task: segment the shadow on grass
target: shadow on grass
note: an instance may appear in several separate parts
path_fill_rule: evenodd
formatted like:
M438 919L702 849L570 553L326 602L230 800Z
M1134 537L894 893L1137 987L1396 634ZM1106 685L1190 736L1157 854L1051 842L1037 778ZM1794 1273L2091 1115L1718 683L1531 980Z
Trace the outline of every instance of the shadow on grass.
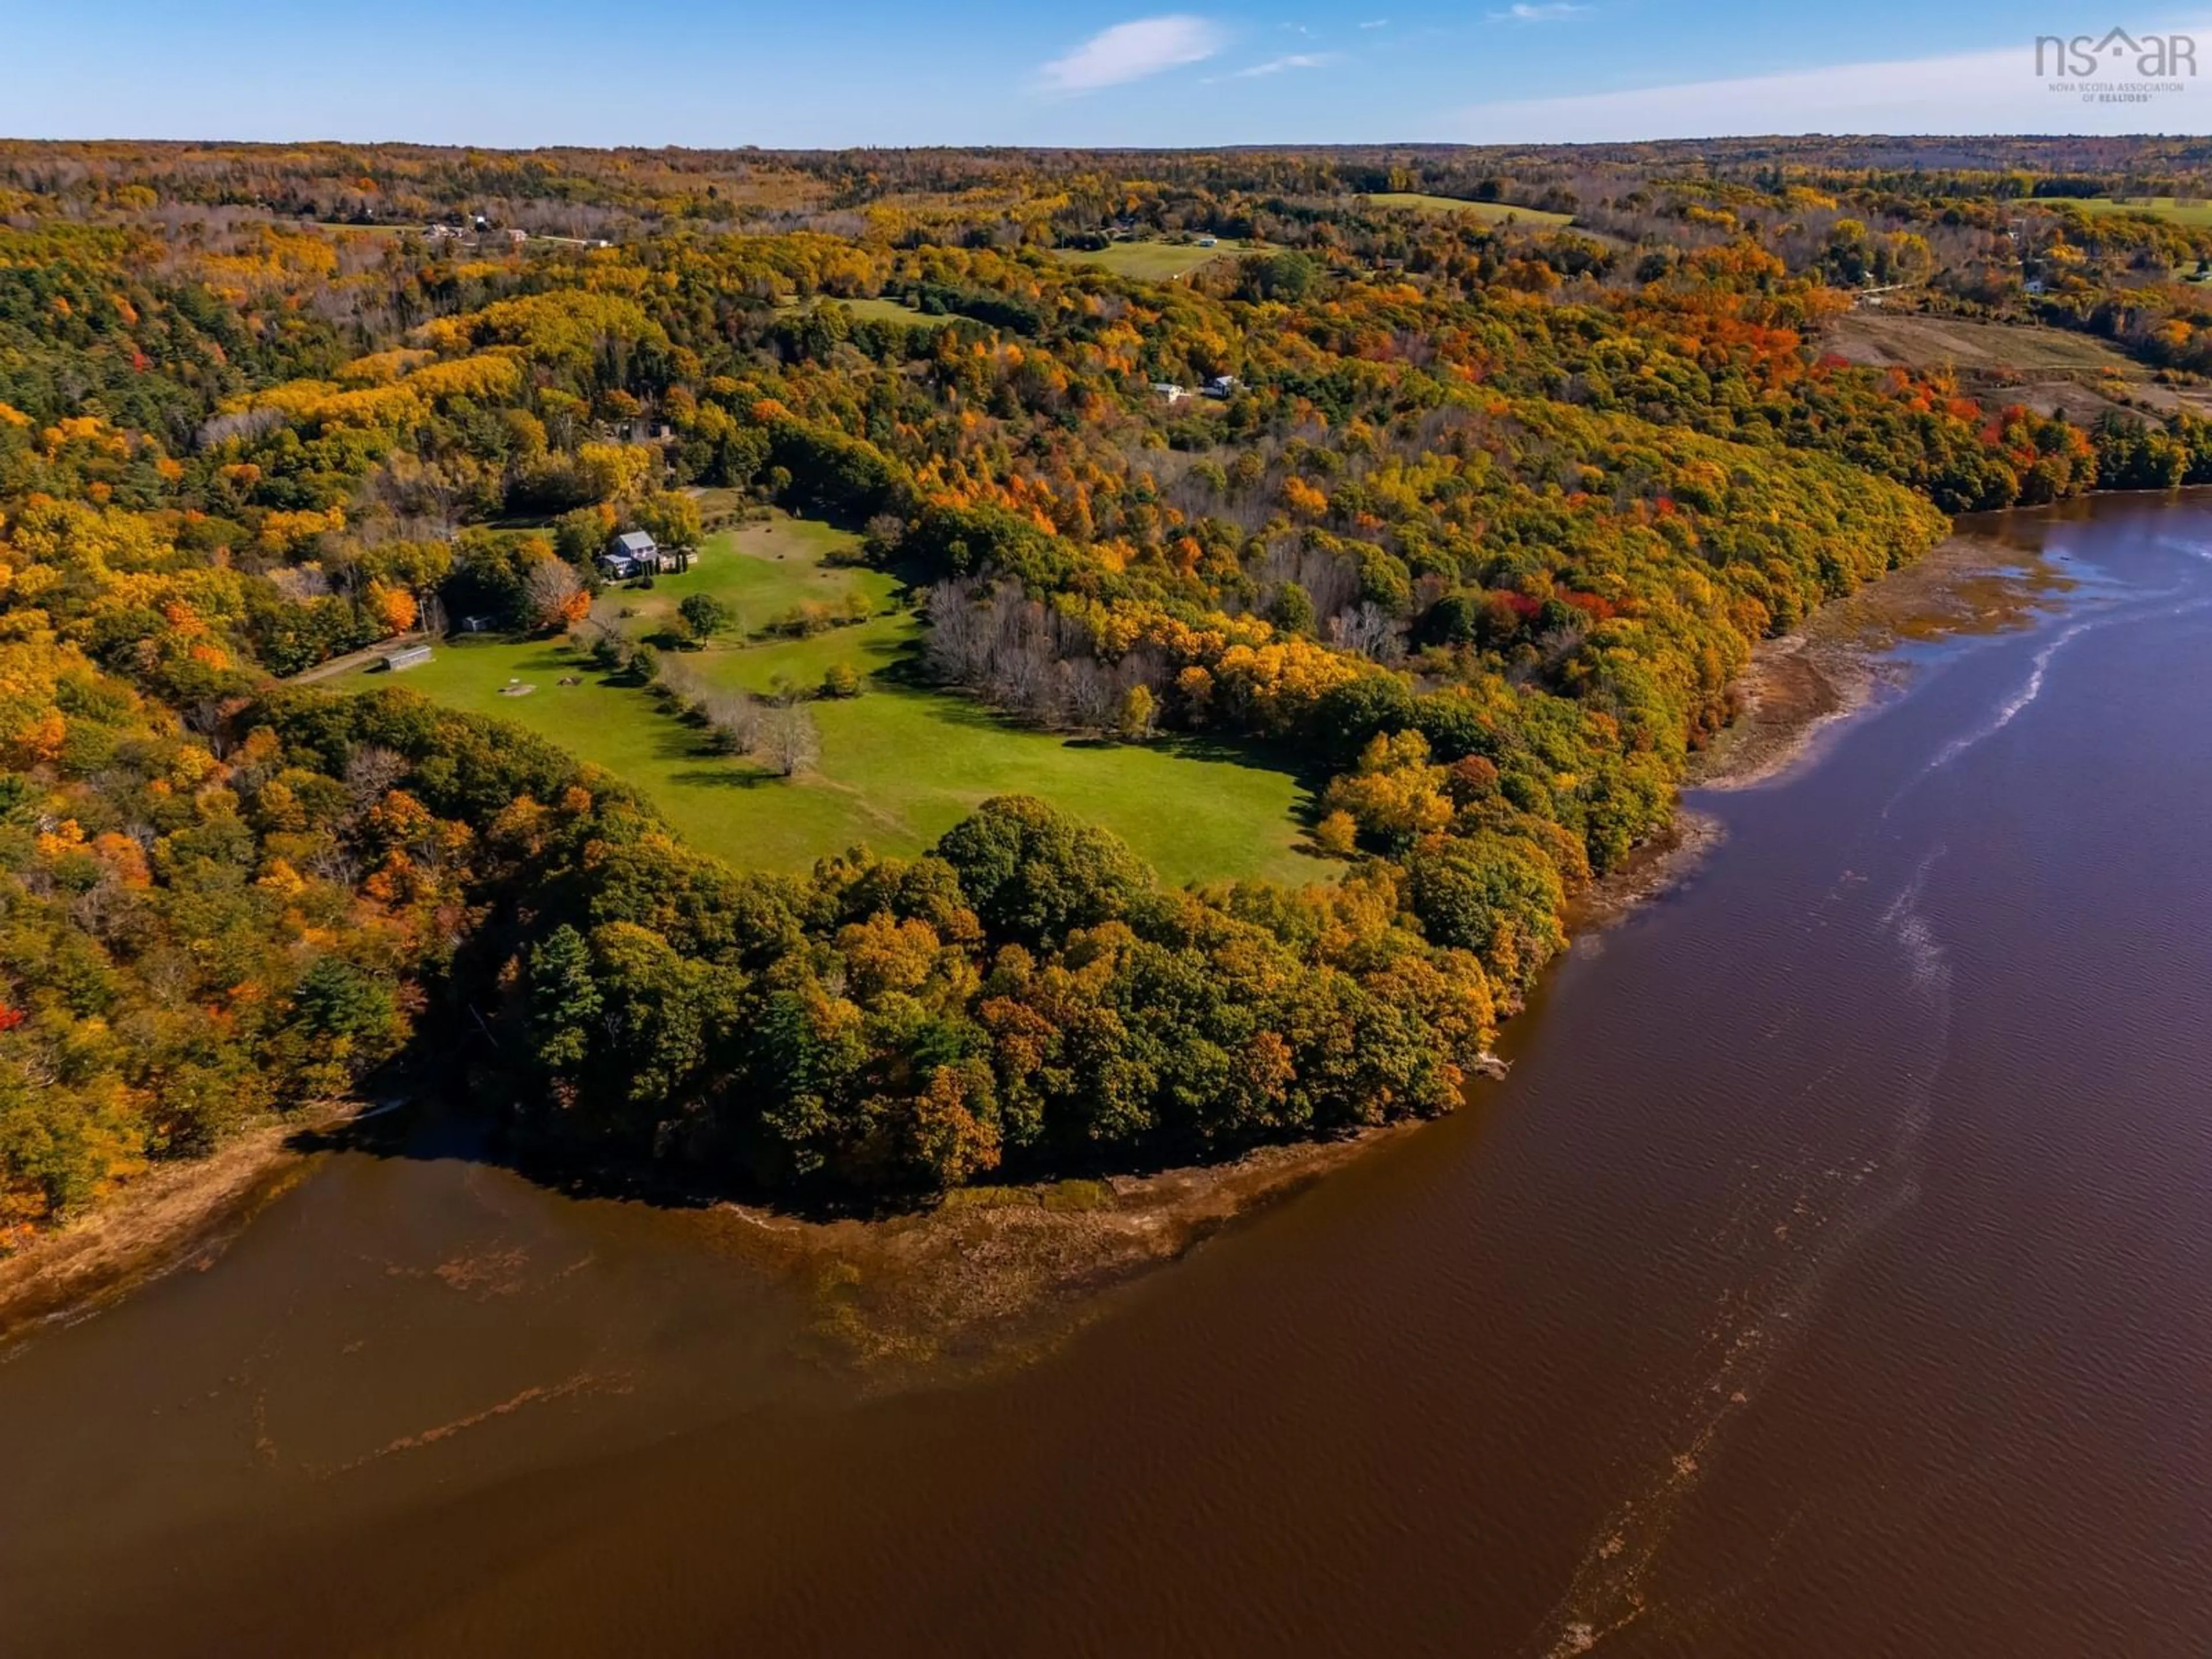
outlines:
M676 771L670 775L670 782L679 785L748 790L789 783L790 780L759 765L745 766L735 757L730 757L726 767Z

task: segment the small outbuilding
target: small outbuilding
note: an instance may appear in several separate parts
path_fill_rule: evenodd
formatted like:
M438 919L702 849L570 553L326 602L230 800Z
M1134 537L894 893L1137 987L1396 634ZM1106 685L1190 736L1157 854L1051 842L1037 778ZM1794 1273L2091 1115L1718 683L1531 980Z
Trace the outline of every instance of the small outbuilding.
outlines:
M428 663L434 658L431 647L426 644L416 644L386 653L383 659L386 672L395 672Z

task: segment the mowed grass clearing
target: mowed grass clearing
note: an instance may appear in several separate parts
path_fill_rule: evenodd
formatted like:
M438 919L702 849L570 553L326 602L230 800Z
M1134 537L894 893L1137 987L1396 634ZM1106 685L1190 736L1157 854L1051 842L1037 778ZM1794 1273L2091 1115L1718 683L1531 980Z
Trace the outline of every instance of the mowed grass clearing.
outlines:
M1062 247L1052 250L1054 256L1074 265L1096 264L1118 275L1145 281L1177 280L1217 258L1245 251L1245 244L1232 239L1220 239L1214 246L1154 240L1116 242L1100 251Z
M640 635L669 624L684 597L705 592L726 603L737 619L731 635L738 639L763 632L781 617L811 605L842 610L849 594L860 593L873 611L888 608L899 584L882 571L836 561L858 556L858 538L819 522L775 512L768 519L709 535L689 572L656 578L653 589L629 586L612 591L617 604L634 611L642 625L629 630Z
M833 301L847 307L857 320L872 320L934 326L951 319L942 315L933 316L903 302L884 297L862 297Z
M929 314L896 300L880 296L847 297L824 295L805 299L778 300L775 309L781 313L803 316L824 305L838 305L847 309L854 322L879 321L913 325L936 326L954 319L948 316Z
M2063 198L2092 214L2130 213L2154 216L2192 228L2212 228L2212 199L2166 197L2122 198Z
M680 653L678 659L696 678L763 693L781 678L811 689L832 663L848 663L863 677L863 696L807 703L822 738L818 767L787 781L745 759L714 755L703 733L663 709L645 690L599 671L562 641L447 641L429 662L390 678L448 706L514 720L637 787L693 846L738 866L796 872L858 842L887 853L918 853L992 794L1031 793L1117 833L1170 884L1254 877L1294 884L1334 878L1334 868L1300 851L1299 781L1238 751L1170 739L1140 745L1086 742L1014 726L971 700L915 683L913 672L921 624L908 610L896 608L808 637ZM672 606L685 584L777 599L847 581L866 591L890 581L882 573L822 565L843 533L786 520L760 536L754 526L708 549L687 576L665 578L635 599ZM817 575L803 574L797 555L763 572L755 549L782 538L810 547ZM386 680L364 672L332 684L362 690ZM526 695L504 695L515 683L533 688Z
M1494 224L1510 222L1536 228L1560 228L1572 223L1572 215L1496 202L1479 201L1414 192L1381 192L1370 194L1366 199L1379 207L1467 214Z
M829 303L844 307L856 321L883 321L913 325L937 326L953 319L947 315L933 315L898 301L885 297L847 298L834 296L821 296L808 304L807 310Z

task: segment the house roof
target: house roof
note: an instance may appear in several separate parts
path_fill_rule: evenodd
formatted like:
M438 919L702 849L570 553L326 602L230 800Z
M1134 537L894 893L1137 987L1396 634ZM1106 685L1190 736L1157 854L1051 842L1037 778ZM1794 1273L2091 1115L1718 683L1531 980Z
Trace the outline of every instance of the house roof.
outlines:
M656 544L649 533L641 531L621 533L616 539L618 544L624 551L635 555L656 551Z

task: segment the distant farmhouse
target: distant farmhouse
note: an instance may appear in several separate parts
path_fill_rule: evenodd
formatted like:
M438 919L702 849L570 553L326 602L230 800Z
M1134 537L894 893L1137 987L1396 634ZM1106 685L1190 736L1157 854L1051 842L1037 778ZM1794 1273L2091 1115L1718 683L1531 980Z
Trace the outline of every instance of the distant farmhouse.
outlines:
M640 530L614 535L596 562L599 570L607 579L619 580L646 574L657 574L662 568L662 554L653 536Z
M636 577L681 572L689 568L693 555L690 549L662 549L647 532L630 531L614 535L595 562L602 576L610 580L627 580Z

